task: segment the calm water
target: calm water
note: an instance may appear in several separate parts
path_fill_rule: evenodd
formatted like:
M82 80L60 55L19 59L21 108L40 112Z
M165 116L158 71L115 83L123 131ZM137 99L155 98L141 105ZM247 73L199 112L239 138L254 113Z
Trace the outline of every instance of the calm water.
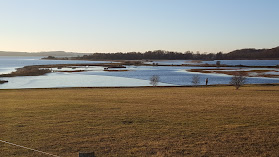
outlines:
M214 64L216 64L216 61L220 61L222 63L220 64L233 65L239 65L256 66L274 66L279 65L279 60L216 60L214 61L203 61L203 63Z
M164 60L160 61L146 62L147 64L151 64L156 63L166 65L173 65L190 64L194 64L192 65L199 64L216 64L217 61L219 61L222 63L220 64L233 65L239 65L256 66L274 66L279 65L279 60L221 60L207 61L203 61L199 63L192 62L189 60Z
M41 60L39 59L43 57L6 57L0 56L0 72L1 74L5 73L9 73L17 68L23 67L29 65L40 65L57 64L70 64L89 63L106 63L106 61L87 61L69 60Z
M205 79L209 77L209 84L227 84L230 82L231 76L220 74L210 74L190 73L185 70L190 69L198 67L165 67L157 66L159 67L141 66L126 66L129 71L123 72L105 72L102 67L91 67L87 68L88 72L80 72L76 73L60 72L51 73L43 76L30 76L7 78L3 78L9 81L8 83L0 85L0 89L29 88L40 88L63 87L107 87L130 86L150 86L149 81L150 77L157 74L160 78L159 86L171 86L192 85L191 81L193 75L198 74L200 77L201 84L205 84ZM56 60L40 60L40 57L0 57L0 73L7 73L13 71L17 68L22 67L28 65L63 64L96 63L104 63L97 61L72 61L64 60L60 61ZM279 83L279 78L274 79L268 78L248 78L246 83ZM179 64L186 61L164 61L174 64ZM265 61L259 60L260 64L264 64ZM61 70L72 70L70 69L64 68ZM237 60L235 64L239 64ZM257 61L253 61L255 65ZM271 64L277 64L273 63L268 63Z

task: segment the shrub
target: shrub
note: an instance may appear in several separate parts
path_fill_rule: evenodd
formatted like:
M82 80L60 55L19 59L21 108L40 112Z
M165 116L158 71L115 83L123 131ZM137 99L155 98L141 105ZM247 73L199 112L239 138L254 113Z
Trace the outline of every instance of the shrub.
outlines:
M157 86L157 84L158 84L160 80L159 76L155 75L153 75L150 79L150 84L153 86Z
M230 84L234 86L237 90L242 86L245 84L246 78L246 77L243 72L236 72L231 79Z
M193 75L192 78L192 83L194 86L198 86L196 85L200 84L200 76L196 74L197 75Z

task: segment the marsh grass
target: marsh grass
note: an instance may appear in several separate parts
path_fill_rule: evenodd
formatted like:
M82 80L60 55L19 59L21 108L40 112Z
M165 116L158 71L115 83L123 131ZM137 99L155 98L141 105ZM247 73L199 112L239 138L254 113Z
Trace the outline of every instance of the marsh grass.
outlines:
M0 90L0 139L61 156L77 156L78 152L94 151L97 156L270 156L277 156L279 152L279 86L245 86L238 91L231 87L218 87L196 88L192 87L152 88L84 88L62 89L37 89L15 90ZM42 156L41 154L0 143L1 156Z
M0 76L3 77L9 77L24 76L38 76L46 74L51 72L51 70L47 69L41 69L37 67L33 66L26 66L22 68L19 68L15 71L10 73L11 74L1 74Z

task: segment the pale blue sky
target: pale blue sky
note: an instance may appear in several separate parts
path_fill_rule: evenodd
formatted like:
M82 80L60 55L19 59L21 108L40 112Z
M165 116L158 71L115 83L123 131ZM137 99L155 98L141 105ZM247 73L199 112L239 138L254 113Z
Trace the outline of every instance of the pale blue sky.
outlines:
M214 53L219 51L228 52L232 50L244 48L270 48L279 46L279 0L0 0L0 51L27 51L31 52L61 50L75 52L119 52L157 50L189 51L212 52Z

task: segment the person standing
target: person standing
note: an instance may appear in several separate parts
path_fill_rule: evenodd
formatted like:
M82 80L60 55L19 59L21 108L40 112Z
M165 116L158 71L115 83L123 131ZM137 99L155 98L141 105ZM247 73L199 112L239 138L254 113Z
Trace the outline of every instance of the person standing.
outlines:
M206 78L206 87L208 84L208 78Z

